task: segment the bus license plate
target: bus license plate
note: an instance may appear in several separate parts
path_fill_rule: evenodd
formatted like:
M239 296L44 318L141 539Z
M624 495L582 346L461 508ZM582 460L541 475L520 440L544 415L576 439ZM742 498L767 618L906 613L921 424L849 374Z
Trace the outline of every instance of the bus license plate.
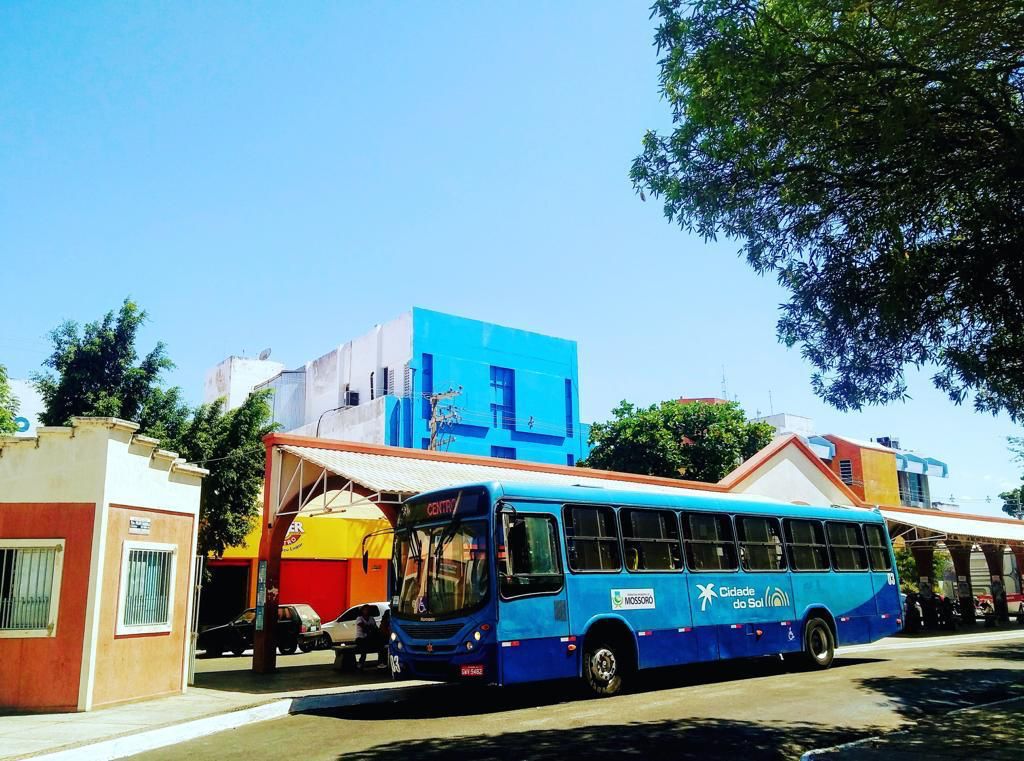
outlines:
M480 677L484 676L484 664L463 664L460 668L461 676L475 676Z

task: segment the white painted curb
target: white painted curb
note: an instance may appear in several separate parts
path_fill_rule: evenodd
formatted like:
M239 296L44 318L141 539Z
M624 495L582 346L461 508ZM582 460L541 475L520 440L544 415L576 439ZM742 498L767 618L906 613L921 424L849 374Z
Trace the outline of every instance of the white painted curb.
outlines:
M394 702L408 698L421 691L434 689L443 685L426 684L384 689L367 689L358 691L280 699L266 704L101 741L47 753L22 757L23 761L109 761L176 744L247 725L283 717L292 714L349 706Z

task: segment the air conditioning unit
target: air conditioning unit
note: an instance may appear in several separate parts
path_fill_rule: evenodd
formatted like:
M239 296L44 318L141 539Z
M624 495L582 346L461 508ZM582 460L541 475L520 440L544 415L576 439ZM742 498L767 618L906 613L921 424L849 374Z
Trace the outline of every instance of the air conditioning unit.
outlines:
M344 395L344 402L346 406L359 406L359 392L355 391L346 391Z

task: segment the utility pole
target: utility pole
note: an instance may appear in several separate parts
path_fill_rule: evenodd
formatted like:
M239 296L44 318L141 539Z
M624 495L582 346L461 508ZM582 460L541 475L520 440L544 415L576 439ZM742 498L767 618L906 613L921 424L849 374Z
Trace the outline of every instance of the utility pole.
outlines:
M445 392L430 394L428 398L431 412L429 423L429 430L430 436L428 449L434 452L443 446L446 450L454 440L452 436L442 437L440 432L446 427L458 423L460 418L457 408L449 402L463 392L460 385L457 389L450 389ZM442 406L442 402L448 402Z

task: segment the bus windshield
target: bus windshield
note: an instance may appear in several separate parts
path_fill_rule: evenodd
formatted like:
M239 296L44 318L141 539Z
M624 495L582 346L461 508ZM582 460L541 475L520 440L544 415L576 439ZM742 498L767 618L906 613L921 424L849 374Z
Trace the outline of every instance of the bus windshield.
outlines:
M478 520L430 526L412 526L396 535L393 557L398 603L393 608L393 615L414 618L451 617L478 607L486 601L489 585L487 520Z

